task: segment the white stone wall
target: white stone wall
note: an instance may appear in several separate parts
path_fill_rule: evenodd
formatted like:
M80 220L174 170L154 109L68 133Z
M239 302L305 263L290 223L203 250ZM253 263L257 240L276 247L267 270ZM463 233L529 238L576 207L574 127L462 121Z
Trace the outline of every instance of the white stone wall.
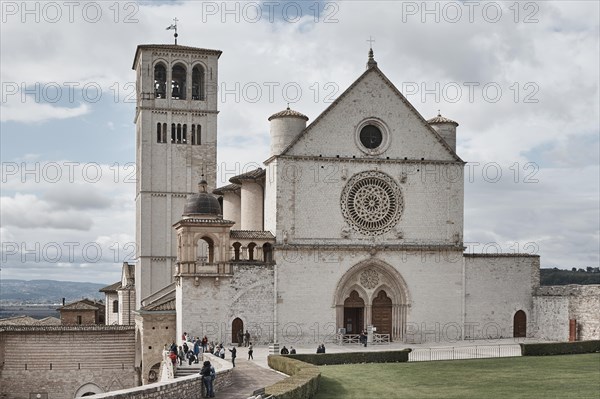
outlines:
M110 293L105 293L105 324L108 325L119 324L119 313L113 313L113 301L118 300L118 296L116 292L112 292ZM119 302L119 311L121 306Z
M465 267L465 285L466 289L465 306L467 338L484 339L488 338L513 337L513 320L515 313L519 310L523 310L527 318L527 337L535 336L535 328L532 296L539 285L539 256L517 255L506 255L466 255L464 259Z
M386 157L402 159L406 157L413 160L442 160L451 161L456 160L451 152L447 150L429 125L408 102L404 102L382 78L376 70L372 69L342 98L338 99L333 108L312 123L302 137L289 151L288 155L312 155L327 157L348 157L365 158L366 156L355 143L356 128L367 118L377 118L388 128L390 139L389 149L375 158L385 159Z
M366 261L366 269L370 260L382 261L394 268L405 281L408 289L409 306L406 325L407 331L406 341L411 342L436 341L443 342L457 338L455 332L462 324L462 261L460 257L456 260L431 251L378 251L372 256L369 249L345 251L317 248L302 250L277 250L277 287L278 295L277 314L279 330L278 338L279 342L292 344L296 342L313 343L330 342L337 330L336 313L334 298L340 280L351 267ZM380 285L366 291L372 294L382 287L386 288L386 282L382 280ZM447 328L452 322L452 332Z
M181 336L185 331L194 336L207 336L210 341L228 344L232 342L231 332L233 319L239 318L243 321L244 330L248 329L251 334L253 342L262 344L270 342L272 338L273 310L273 266L258 264L235 264L233 277L199 277L197 282L192 278L182 278L176 289L177 323L177 337Z
M135 317L134 313L135 309L136 295L135 290L131 289L132 290L119 290L118 293L119 305L118 324L123 325L131 325L135 324ZM111 310L112 313L112 307Z
M243 181L241 189L241 217L240 230L263 230L263 210L264 202L262 185L256 182L250 181Z
M276 185L267 184L267 210L270 214L265 219L270 220L269 229L273 228L271 213L276 212L276 234L278 242L282 241L285 231L290 243L328 243L342 245L365 243L382 244L421 244L454 245L457 240L462 243L463 219L463 193L462 164L442 164L426 163L412 164L400 162L357 162L327 161L281 158L276 167L269 165L268 171L276 172L278 177ZM390 176L401 189L404 205L402 215L395 228L386 233L372 238L353 230L347 238L342 237L342 230L348 226L341 211L341 194L349 179L356 174L367 170L377 170ZM443 177L457 175L453 182ZM273 204L274 198L277 202L276 209Z
M306 126L306 121L302 118L290 117L274 118L270 123L271 150L270 155L276 155L282 152L291 142Z
M239 230L241 225L241 199L240 192L226 191L228 192L224 192L223 199L223 219L228 220L234 221L236 223L230 229Z
M538 322L541 333L550 336L562 337L564 333L563 329L567 330L567 340L569 327L568 319L576 319L578 328L577 340L595 340L600 339L600 285L568 285L564 286L543 286L538 289L535 299L540 303L538 316L541 320ZM567 303L568 307L566 316L560 316L561 325L558 333L556 323L547 323L554 317L558 318L554 309L548 306L544 307L543 304L554 302Z
M568 341L569 337L569 301L567 297L555 296L533 296L535 324L537 329L536 334L536 338L554 341Z

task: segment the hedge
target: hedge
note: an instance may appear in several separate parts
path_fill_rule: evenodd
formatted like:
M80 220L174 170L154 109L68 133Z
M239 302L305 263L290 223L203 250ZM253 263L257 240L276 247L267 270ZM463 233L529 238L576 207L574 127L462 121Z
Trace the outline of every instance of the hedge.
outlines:
M320 366L321 365L356 364L359 363L381 363L404 362L408 362L408 355L411 351L411 349L404 349L398 351L356 352L352 352L321 354L306 354L284 355L283 356Z
M550 355L573 354L589 353L600 352L600 340L595 340L591 341L562 342L554 343L544 343L520 344L522 356L539 356Z
M313 397L318 389L321 374L316 366L321 365L353 364L360 363L374 363L407 362L410 349L397 351L367 352L355 352L320 354L268 355L268 366L290 376L275 384L265 388L265 394L274 396L278 399L304 399Z
M311 364L279 355L270 355L268 358L268 366L290 376L283 380L265 388L265 395L272 395L278 399L301 399L312 398L316 393L318 389L321 374L317 367Z

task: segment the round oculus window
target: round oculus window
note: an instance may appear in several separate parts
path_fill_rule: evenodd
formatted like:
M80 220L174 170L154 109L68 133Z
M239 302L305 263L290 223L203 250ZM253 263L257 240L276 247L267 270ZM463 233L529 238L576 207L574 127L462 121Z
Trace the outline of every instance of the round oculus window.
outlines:
M363 127L360 132L359 137L362 144L365 148L370 149L375 149L379 147L382 143L383 139L383 135L381 131L377 126L369 124Z

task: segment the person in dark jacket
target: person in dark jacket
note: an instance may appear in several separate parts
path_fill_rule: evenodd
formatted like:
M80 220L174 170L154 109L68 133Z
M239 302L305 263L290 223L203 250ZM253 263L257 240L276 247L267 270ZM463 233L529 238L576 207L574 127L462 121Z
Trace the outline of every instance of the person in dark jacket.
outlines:
M200 372L206 391L206 397L210 398L215 397L213 387L213 382L215 378L216 374L214 367L211 365L210 361L204 361L203 366Z
M283 347L280 352L281 355L285 355L289 354L289 350L285 347L287 346L283 346Z
M230 348L229 351L231 352L231 356L232 362L233 367L235 367L235 362L237 351L236 347L234 345L231 350Z

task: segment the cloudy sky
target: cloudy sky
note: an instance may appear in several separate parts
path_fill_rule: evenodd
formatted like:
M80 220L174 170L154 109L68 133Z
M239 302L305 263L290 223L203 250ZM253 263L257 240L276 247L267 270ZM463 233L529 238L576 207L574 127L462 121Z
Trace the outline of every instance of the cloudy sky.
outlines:
M459 122L457 152L467 163L465 191L465 240L471 252L524 252L541 254L542 267L562 268L599 266L599 3L594 1L486 2L307 1L245 2L2 2L1 29L1 225L2 259L0 278L49 279L111 283L119 278L121 261L132 260L134 238L134 74L131 67L137 44L172 43L172 31L164 30L178 17L179 44L223 50L219 65L220 95L219 107L218 176L219 182L262 163L268 152L268 116L285 108L287 102L313 120L364 71L371 36L378 65L427 120L438 112Z

